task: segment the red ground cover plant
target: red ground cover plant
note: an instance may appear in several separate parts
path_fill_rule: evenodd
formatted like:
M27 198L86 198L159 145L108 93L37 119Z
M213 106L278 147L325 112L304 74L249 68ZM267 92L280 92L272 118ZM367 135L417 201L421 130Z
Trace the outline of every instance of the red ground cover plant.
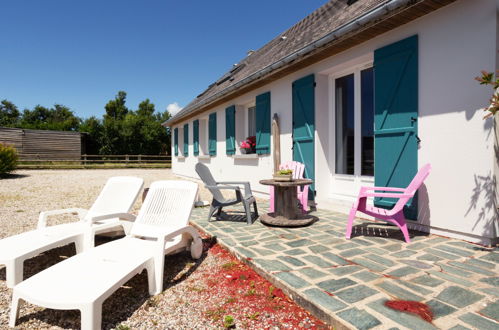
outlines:
M424 320L431 323L433 319L433 314L429 306L423 303L415 301L393 300L389 300L385 302L385 306L386 306L395 310L415 314L422 318Z
M215 293L222 298L216 304L205 311L205 317L210 318L226 328L251 328L266 329L270 328L289 329L330 329L324 323L314 317L310 313L298 306L279 289L260 276L247 265L240 261L219 245L215 244L209 249L208 253L213 254L222 261L220 269L208 275L205 280L210 292Z

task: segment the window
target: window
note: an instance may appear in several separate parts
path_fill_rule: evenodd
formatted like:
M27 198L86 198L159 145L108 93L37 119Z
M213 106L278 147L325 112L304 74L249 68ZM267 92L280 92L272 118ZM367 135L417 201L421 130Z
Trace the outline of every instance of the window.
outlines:
M361 71L361 175L374 176L374 83L373 68L369 68Z
M256 103L252 102L244 105L237 105L235 109L235 134L236 154L256 153L255 147L247 149L241 148L241 144L245 141L247 141L250 136L256 137L256 115L255 104Z
M199 144L199 155L204 156L205 156L209 155L208 144L209 140L208 131L208 117L204 117L199 119L198 118L199 125L198 123L199 130L198 128Z
M248 112L248 136L256 136L256 115L255 106L250 106L252 107L249 107L247 112Z
M350 74L336 79L335 83L335 87L336 135L336 174L354 174L354 92L354 75Z
M177 128L175 128L175 155L178 156L182 157L186 156L185 152L186 152L184 143L185 139L185 135L184 133L185 129L185 125L182 125Z
M374 93L373 70L371 66L370 68L358 69L352 73L344 75L334 79L334 99L335 127L335 174L371 176L374 176Z

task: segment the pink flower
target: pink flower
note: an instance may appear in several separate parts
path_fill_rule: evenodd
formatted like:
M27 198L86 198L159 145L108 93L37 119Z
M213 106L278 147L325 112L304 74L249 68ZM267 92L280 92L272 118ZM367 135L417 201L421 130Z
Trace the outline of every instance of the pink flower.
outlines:
M251 148L255 148L256 146L256 137L254 136L249 136L251 137L247 137L240 145L240 148L246 149Z

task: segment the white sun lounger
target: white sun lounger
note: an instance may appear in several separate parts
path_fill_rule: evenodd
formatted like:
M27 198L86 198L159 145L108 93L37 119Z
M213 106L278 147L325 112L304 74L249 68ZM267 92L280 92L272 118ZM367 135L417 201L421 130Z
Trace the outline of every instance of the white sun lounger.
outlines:
M198 187L196 183L185 181L157 181L152 184L129 236L91 249L63 261L25 280L14 287L9 325L14 328L19 312L20 302L25 301L48 308L67 310L76 309L81 310L81 329L101 329L102 302L132 277L146 269L148 276L149 291L151 295L160 293L163 289L164 255L186 249L190 249L192 258L198 259L202 253L202 241L198 233L194 228L187 225L195 199Z
M94 240L95 234L124 230L126 234L131 227L131 223L136 218L128 213L135 202L143 186L143 180L136 177L127 177L112 177L107 182L94 203L89 210L74 208L41 212L39 218L37 229L12 236L0 240L0 265L6 265L6 284L10 288L23 280L23 265L24 261L48 250L71 243L75 243L77 253L94 246ZM47 217L65 213L77 213L80 220L72 223L51 226L47 226ZM106 219L100 219L101 215L106 215Z

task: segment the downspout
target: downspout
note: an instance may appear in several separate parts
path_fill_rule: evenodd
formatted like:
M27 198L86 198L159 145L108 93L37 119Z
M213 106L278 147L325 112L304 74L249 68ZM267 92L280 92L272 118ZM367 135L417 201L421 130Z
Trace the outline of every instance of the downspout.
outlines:
M291 54L256 72L234 84L202 101L196 105L196 109L208 104L221 97L240 88L241 87L257 80L273 71L281 68L316 49L320 48L367 24L381 18L390 12L405 6L411 6L425 0L392 0L387 3L382 4L354 20L341 26L317 40ZM169 126L169 122L175 119L175 123L193 111L187 111L184 116L178 118L172 118L161 125Z

